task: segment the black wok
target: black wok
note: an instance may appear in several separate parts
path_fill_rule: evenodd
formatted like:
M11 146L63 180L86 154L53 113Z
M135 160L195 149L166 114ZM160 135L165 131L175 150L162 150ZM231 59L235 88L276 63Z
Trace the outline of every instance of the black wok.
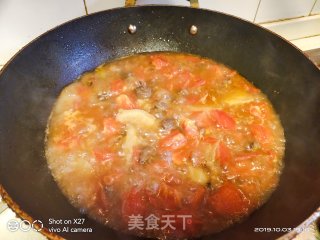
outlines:
M309 217L320 205L320 70L298 50L284 40L268 31L248 22L216 12L190 8L166 6L144 6L109 10L80 18L60 26L36 39L16 55L3 69L0 75L0 180L2 187L2 193L12 208L25 218L41 220L46 228L59 226L49 224L49 219L72 219L84 216L71 206L61 193L48 170L44 154L44 139L47 120L54 102L62 88L83 73L90 70L107 61L140 52L163 51L186 52L214 59L231 67L250 80L268 96L279 114L285 130L286 141L285 166L279 186L267 203L243 222L219 234L205 237L202 239L272 239L281 236L284 232L258 233L253 230L258 227L294 228ZM93 233L59 233L67 239L136 239L118 233L87 218L83 226L93 228ZM135 34L128 33L127 29L130 24L136 25L137 29ZM196 25L199 32L192 36L189 31L191 25Z

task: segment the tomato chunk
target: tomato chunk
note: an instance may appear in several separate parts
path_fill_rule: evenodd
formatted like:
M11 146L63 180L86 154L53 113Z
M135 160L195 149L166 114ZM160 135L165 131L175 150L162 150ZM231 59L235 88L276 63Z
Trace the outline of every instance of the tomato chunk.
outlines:
M203 86L206 84L206 80L201 78L195 78L189 83L188 87L191 88L193 88Z
M240 153L235 157L235 161L242 161L251 160L255 158L262 157L267 157L271 159L273 158L275 154L274 153L273 151L269 151L265 152L266 151L256 150L258 151L250 152Z
M128 95L123 94L119 95L116 99L116 103L118 108L121 109L133 109L137 108L135 100L134 101L133 97L129 97Z
M116 173L111 173L103 176L103 183L107 186L111 186L124 175L123 173L119 172L114 172Z
M110 85L110 90L118 94L122 92L125 86L125 82L121 79L117 79L117 80L112 81Z
M190 199L190 204L192 209L198 209L200 207L204 200L205 192L206 194L206 189L204 187L200 187L196 189L192 196L191 201Z
M100 148L96 148L93 152L94 155L96 160L101 161L112 161L116 156L117 155L108 148L106 147L102 148L102 147Z
M252 124L250 128L255 139L261 144L266 145L270 143L271 143L272 139L272 133L270 129L261 125L256 124Z
M214 110L210 112L211 117L215 120L216 124L217 124L221 127L225 129L229 129L234 130L236 126L236 124L233 118L227 113L221 110Z
M147 205L148 201L148 197L146 191L144 190L139 190L135 188L132 189L132 190L125 195L124 200L122 204L122 214L124 218L124 220L128 220L129 216L134 215L139 215L145 216L147 211L148 206Z
M201 128L204 128L213 126L214 123L211 118L207 111L202 111L204 112L194 112L191 116L195 121L197 126Z
M201 98L201 96L193 94L191 94L187 96L186 99L186 103L189 104L194 104L199 102Z
M216 152L216 159L219 161L220 165L225 166L230 163L231 163L232 159L231 151L229 149L223 142L220 142Z
M176 165L183 165L186 161L190 155L190 149L187 149L186 147L181 149L180 149L172 152L172 162Z
M203 140L203 141L207 143L214 144L217 142L217 139L213 137L209 136L205 136Z
M215 125L224 129L234 130L236 126L235 120L228 114L225 112L221 110L212 110L210 111L196 112L191 115L196 121L196 124L200 127L211 127Z
M76 129L74 130L67 129L63 129L60 133L59 137L55 137L54 142L59 146L63 148L68 148L77 146L80 143L81 135L77 133ZM77 125L76 127L78 127Z
M157 70L162 69L164 67L168 66L169 64L169 62L163 57L165 56L156 55L152 55L154 56L150 56L152 64L154 65Z
M182 203L182 198L181 193L178 192L175 188L168 185L169 184L162 183L159 188L157 195L157 197L158 201L154 203L156 208L161 208L165 210L173 210L178 209L181 207Z
M122 125L113 118L112 117L108 117L103 120L103 133L109 136L112 135L118 134L120 132L121 128Z
M187 140L185 136L181 133L178 131L173 131L173 132L166 136L162 139L159 142L159 146L162 148L169 150L175 150L179 149L183 147L187 144Z
M230 183L226 183L221 187L210 197L209 202L211 206L212 209L219 214L220 214L226 217L240 216L246 213L248 209L249 203L249 201L244 195L234 184Z
M177 89L190 88L202 86L207 82L204 79L196 77L195 75L188 71L182 71L179 75L178 73L178 78L175 82L176 84L175 88Z

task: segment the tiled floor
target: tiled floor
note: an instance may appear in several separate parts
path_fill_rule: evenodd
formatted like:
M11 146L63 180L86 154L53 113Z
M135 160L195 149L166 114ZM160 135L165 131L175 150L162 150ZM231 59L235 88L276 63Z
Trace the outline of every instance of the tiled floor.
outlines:
M318 0L315 4L312 10L311 14L320 14L320 0Z
M312 9L315 2L314 0L280 0L282 1L276 0L261 0L261 1L258 12L257 13L256 22L261 23L261 22L274 21L280 19L286 19L295 17L308 16L310 13Z
M259 2L259 0L230 0L226 1L216 0L199 0L200 7L205 8L212 9L218 11L224 12L253 22L258 8Z
M123 7L125 4L125 0L103 0L105 1L97 0L85 0L85 1L87 8L89 14L100 11L105 10L110 8Z
M262 26L267 28L272 31L275 32L280 35L287 39L292 40L319 35L320 35L320 15L316 15L314 16L310 16L302 18L292 19L284 21L261 24ZM318 43L319 47L320 47L320 42Z
M155 4L172 5L188 6L191 4L185 0L160 0L162 1L156 0L137 0L137 5Z
M0 0L0 64L4 64L6 62L20 49L29 42L43 33L52 28L67 21L85 15L85 8L82 0L35 0L30 1L14 0Z

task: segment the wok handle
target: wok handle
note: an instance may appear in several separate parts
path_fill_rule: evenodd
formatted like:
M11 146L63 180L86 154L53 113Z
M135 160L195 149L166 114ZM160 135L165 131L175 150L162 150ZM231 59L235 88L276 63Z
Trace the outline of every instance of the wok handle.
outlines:
M136 1L138 0L125 0L125 7L129 7L134 6L136 5ZM195 8L199 8L199 4L198 0L186 0L190 2L190 7Z

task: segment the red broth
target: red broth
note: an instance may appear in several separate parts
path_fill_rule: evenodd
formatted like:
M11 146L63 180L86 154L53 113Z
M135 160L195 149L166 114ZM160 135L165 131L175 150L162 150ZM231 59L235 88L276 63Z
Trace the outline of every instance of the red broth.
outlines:
M200 236L220 231L239 221L263 204L277 185L282 168L282 159L284 152L284 133L279 119L268 99L263 93L235 71L212 60L192 55L177 53L149 53L128 57L104 64L93 71L85 74L64 89L57 100L48 123L46 147L46 154L49 167L60 188L74 206L96 220L114 229L138 236L155 237L165 237L175 239Z

